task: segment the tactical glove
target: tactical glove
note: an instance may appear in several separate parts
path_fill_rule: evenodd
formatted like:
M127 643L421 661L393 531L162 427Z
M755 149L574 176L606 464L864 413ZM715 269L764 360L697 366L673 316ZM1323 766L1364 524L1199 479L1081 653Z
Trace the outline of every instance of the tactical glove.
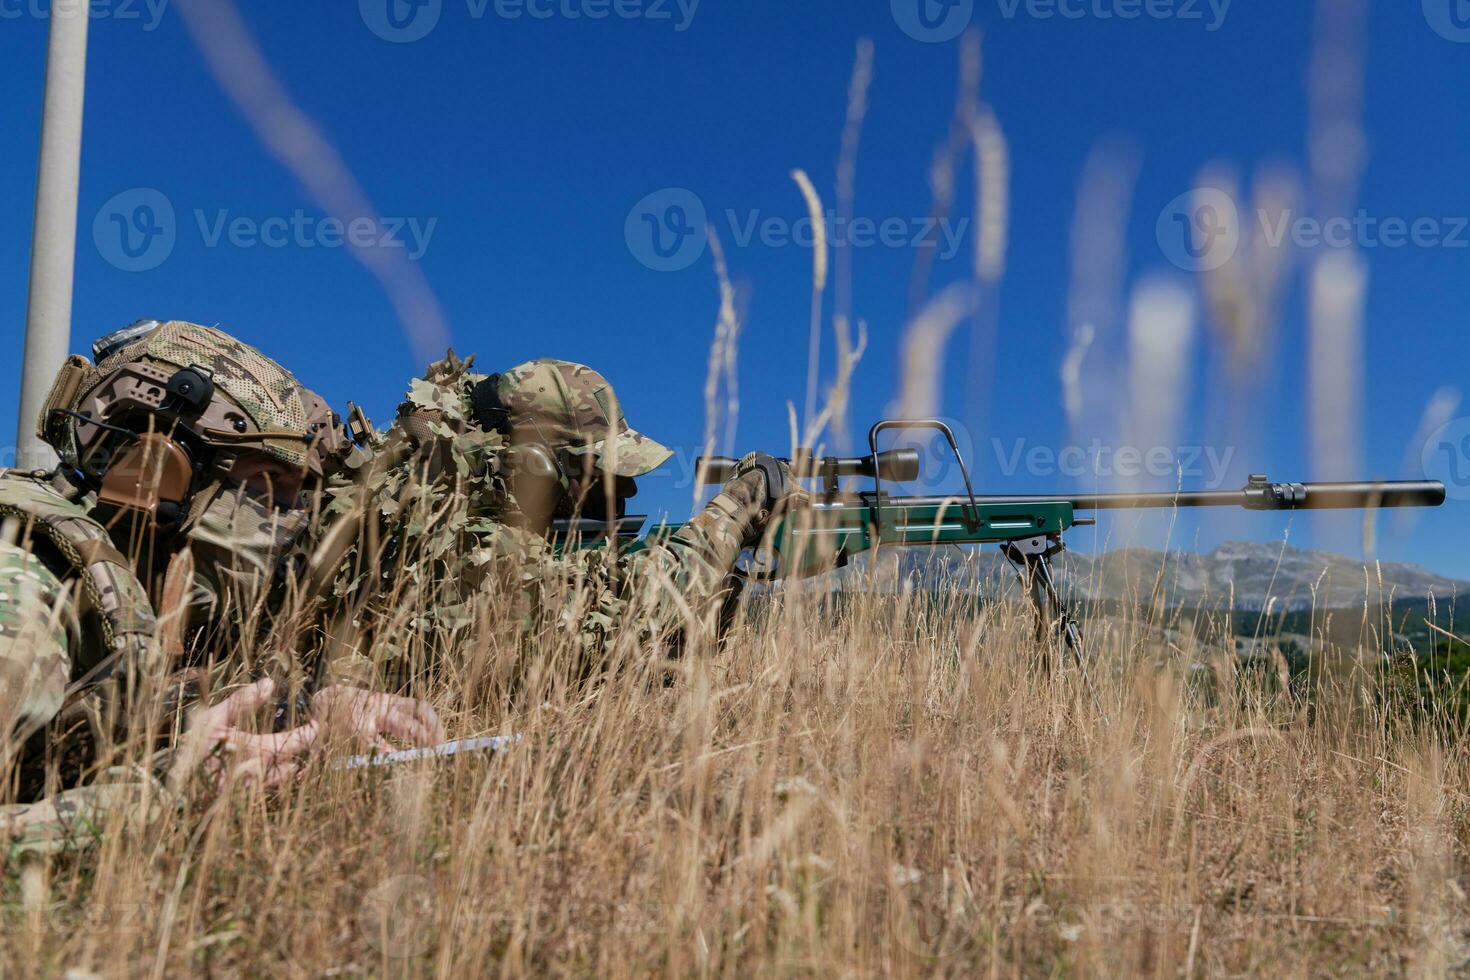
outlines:
M738 481L747 485L754 493L761 512L756 522L762 527L774 516L797 507L806 506L811 501L808 492L794 476L788 463L765 454L756 452L748 454L739 461L732 483Z

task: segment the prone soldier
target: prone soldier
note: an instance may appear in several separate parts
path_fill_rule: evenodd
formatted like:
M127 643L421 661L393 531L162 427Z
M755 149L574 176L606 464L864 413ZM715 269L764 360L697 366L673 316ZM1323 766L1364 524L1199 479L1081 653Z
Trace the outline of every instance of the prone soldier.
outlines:
M188 664L219 668L221 651L241 653L285 573L285 558L310 519L310 491L328 475L344 443L326 403L261 352L213 327L148 320L102 338L93 347L95 362L73 355L58 374L39 420L39 433L62 460L51 472L0 471L0 757L18 778L18 798L33 800L79 781L85 770L108 763L99 749L141 732L144 741L173 724L167 682ZM305 710L317 720L330 709L358 736L378 743L388 733L426 745L443 738L443 731L428 705L328 684L318 691ZM265 760L264 748L226 724L217 733ZM307 748L310 740L297 738L284 756L269 755L270 768ZM222 665L246 674L252 665L236 662Z
M702 511L672 534L611 558L603 549L559 552L550 539L553 525L571 519L586 532L617 525L641 478L669 459L672 451L629 426L610 383L590 366L542 358L487 376L452 352L413 383L390 431L374 437L334 482L329 510L337 519L316 550L323 578L336 574L338 594L401 595L406 578L429 590L420 602L432 624L451 632L468 624L474 599L497 594L510 600L520 627L533 639L549 630L577 644L586 670L597 670L612 639L635 637L643 650L653 644L674 655L693 643L720 640L729 624L738 591L734 571L742 551L758 543L773 515L802 502L806 494L784 463L753 453ZM347 659L363 660L363 649L384 651L389 643L348 641ZM392 604L384 603L377 618L392 617ZM376 555L362 554L374 539L380 541ZM353 623L373 618L353 613Z

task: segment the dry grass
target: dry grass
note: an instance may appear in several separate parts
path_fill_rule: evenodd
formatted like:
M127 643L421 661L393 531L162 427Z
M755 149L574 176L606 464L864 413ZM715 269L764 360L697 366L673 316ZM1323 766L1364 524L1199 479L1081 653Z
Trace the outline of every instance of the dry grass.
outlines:
M1468 780L1463 749L1385 721L1364 689L1323 691L1312 714L1219 661L1209 683L1154 641L1138 616L1097 631L1107 723L1098 717L1070 670L1050 679L1027 668L1035 651L1025 610L1005 603L978 607L960 595L827 598L806 591L762 599L722 652L687 656L668 681L648 650L619 647L620 669L590 687L559 677L557 639L544 638L530 677L518 680L515 636L487 627L454 639L460 658L427 683L457 735L516 730L526 739L506 756L366 773L318 772L276 799L239 786L209 808L202 797L182 817L112 827L100 849L6 872L0 958L16 976L82 969L105 974L553 974L598 975L1269 974L1438 973L1466 963L1464 873Z
M1349 649L1309 705L1292 701L1274 678L1242 673L1235 658L1164 642L1153 601L1091 630L1104 719L1070 669L1044 675L1028 612L1006 601L980 607L959 587L936 597L790 590L760 598L722 650L694 649L675 665L624 635L596 683L577 679L572 639L552 627L530 638L507 626L506 596L483 595L474 627L426 634L413 624L443 596L394 592L376 634L392 641L456 737L517 731L524 740L503 756L349 773L319 767L275 797L238 784L150 823L134 812L110 818L99 847L30 864L8 861L0 888L0 976L90 971L105 975L762 975L1438 975L1470 969L1465 890L1470 781L1464 744L1389 708L1363 665L1378 653ZM1116 391L1117 310L1125 293L1120 241L1135 164L1102 152L1078 210L1079 269L1070 318L1079 340L1064 370L1070 419L1118 414L1095 390ZM972 311L974 282L929 299L930 257L921 253L912 281L908 392L937 399L933 372L952 328ZM964 44L957 124L933 171L936 215L950 210L957 150L969 146L978 114L979 47ZM737 305L721 262L720 339L710 365L708 445L713 445L719 379L733 402ZM837 335L845 366L851 255L836 255ZM849 214L860 112L850 108L839 206ZM265 642L231 654L261 670L281 669ZM860 49L852 99L865 105L871 54ZM980 220L1003 256L1004 216L991 206ZM1005 177L991 153L992 204ZM845 418L843 366L832 402ZM1324 303L1343 284L1318 281Z

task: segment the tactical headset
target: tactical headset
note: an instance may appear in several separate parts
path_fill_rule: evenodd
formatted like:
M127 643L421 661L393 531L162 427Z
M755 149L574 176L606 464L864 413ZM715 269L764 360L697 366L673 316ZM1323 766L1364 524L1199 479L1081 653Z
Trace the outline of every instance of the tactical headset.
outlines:
M49 394L38 425L40 436L57 450L64 464L96 495L99 508L118 518L140 519L159 530L177 530L189 517L195 492L207 484L212 476L222 477L234 463L231 445L256 442L268 433L252 432L244 415L229 409L234 399L224 399L224 411L205 420L217 393L212 371L197 364L175 369L148 359L126 364L100 378L98 369L84 357L73 355L63 366ZM99 338L93 345L93 354L99 363L152 333L160 324L152 320L139 322ZM325 418L316 420L305 440L331 441L337 420L327 408ZM295 435L272 430L271 439Z
M510 473L510 492L520 501L531 495L546 495L554 490L558 500L566 499L571 494L571 477L558 452L543 440L525 441L511 444L512 437L522 437L527 430L523 427L518 432L511 419L511 413L500 398L499 387L503 376L496 372L475 385L471 392L472 417L483 429L500 433L507 441L507 455ZM521 485L523 480L532 482L531 486Z
M43 414L42 433L55 437L47 440L59 449L64 462L97 494L98 506L104 510L141 516L159 528L173 528L185 518L192 493L208 476L210 453L185 420L196 417L214 399L215 387L210 371L195 364L166 374L159 370L155 412L149 415L147 428L140 431L70 407L87 375L95 375L95 368L78 356L65 366ZM77 426L91 426L101 430L101 438L93 439L83 452L76 435ZM154 428L155 418L173 416L173 424L164 430Z

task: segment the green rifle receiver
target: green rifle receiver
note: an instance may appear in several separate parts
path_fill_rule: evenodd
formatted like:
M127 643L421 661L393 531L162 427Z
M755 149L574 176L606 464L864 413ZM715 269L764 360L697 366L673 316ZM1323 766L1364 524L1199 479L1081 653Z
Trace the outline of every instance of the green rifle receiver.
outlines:
M1051 559L1064 550L1063 535L1071 528L1096 523L1092 518L1077 516L1103 510L1232 507L1263 511L1432 507L1443 505L1447 493L1442 483L1426 481L1324 483L1274 483L1257 474L1239 491L1009 496L976 496L952 429L940 420L883 420L870 428L867 456L816 458L802 450L787 461L796 477L823 481L810 506L782 516L740 575L762 581L809 577L846 565L852 556L887 546L915 546L997 544L1020 573L1037 612L1039 629L1052 628L1082 662L1080 633L1058 594ZM941 496L890 496L883 484L917 479L920 459L913 449L878 451L878 437L887 430L936 430L947 440L964 480L965 494ZM552 532L563 548L596 544L606 537L606 524L564 520ZM723 483L733 475L738 461L725 456L698 459L696 469L703 483ZM633 538L627 525L640 519L627 519L614 533L633 551L673 534L679 525L660 525L646 538ZM872 488L853 491L840 487L842 478L871 479Z

